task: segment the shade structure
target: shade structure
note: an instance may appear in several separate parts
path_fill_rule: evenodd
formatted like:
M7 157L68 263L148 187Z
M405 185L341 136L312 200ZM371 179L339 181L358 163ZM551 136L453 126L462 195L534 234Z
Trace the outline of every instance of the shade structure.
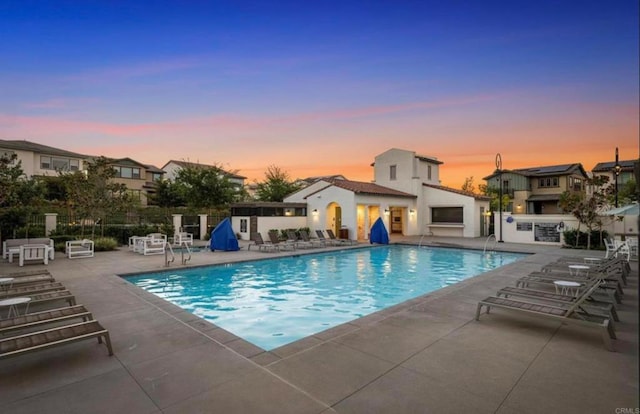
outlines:
M226 218L218 224L213 230L211 234L210 247L212 251L218 250L225 251L235 251L239 250L239 244L230 222L229 218Z
M601 215L618 216L638 216L640 211L638 203L633 203L628 205L608 210L604 211L600 213Z
M375 243L380 244L389 244L389 238L387 230L382 219L383 218L378 218L375 222L371 228L370 235L370 242L371 244Z

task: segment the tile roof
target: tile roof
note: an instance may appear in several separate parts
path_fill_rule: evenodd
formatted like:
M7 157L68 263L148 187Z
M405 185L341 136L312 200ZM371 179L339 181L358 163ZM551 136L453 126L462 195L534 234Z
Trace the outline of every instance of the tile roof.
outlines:
M374 183L354 181L339 179L325 179L324 181L330 183L330 186L334 186L340 188L359 194L367 194L383 196L391 196L402 197L415 198L418 196L386 187L384 187ZM314 194L324 189L316 191ZM307 198L311 195L310 193Z
M0 140L0 148L15 150L27 151L51 155L79 158L88 158L89 156L44 145L24 140Z
M491 200L491 197L470 192L462 190L444 186L431 184L423 183L423 187L424 186L454 193L466 196L471 197L478 200Z

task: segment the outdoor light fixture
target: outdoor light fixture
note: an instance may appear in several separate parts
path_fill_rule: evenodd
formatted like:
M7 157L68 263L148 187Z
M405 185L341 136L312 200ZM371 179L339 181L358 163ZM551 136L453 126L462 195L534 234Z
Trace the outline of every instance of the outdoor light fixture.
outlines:
M318 211L317 209L313 209L312 214L314 215L318 215Z
M385 209L384 212L385 215L389 215L390 213L389 209Z
M615 152L615 164L613 169L615 182L615 187L614 185L615 191L615 206L617 209L618 205L618 178L621 172L622 168L620 164L619 163L619 156L618 147L616 147Z
M412 216L413 215L415 214L415 209L410 209L409 212Z

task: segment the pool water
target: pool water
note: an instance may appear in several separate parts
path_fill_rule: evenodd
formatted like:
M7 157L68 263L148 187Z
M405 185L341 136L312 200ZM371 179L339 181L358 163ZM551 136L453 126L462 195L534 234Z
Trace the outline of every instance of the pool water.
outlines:
M510 253L485 253L470 250L394 245L279 258L195 268L175 269L164 272L127 276L126 280L195 314L266 350L270 350L324 330L433 291L520 259L526 255Z

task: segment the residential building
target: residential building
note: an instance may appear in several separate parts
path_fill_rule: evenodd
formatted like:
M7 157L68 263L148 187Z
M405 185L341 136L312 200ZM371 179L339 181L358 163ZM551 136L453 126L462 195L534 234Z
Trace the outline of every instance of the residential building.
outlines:
M155 193L156 189L154 181L163 179L164 175L164 171L152 165L144 164L129 158L122 158L120 159L110 159L110 163L116 171L116 177L113 181L126 185L129 193L135 201L144 206L149 205L149 196Z
M600 162L593 167L591 171L594 178L599 176L602 177L607 177L608 181L607 186L611 185L615 186L616 180L619 188L621 188L626 185L630 181L635 181L635 173L634 166L639 162L636 160L625 160L617 162L619 167L617 170L615 161ZM596 189L590 187L589 192L592 193Z
M487 187L497 190L502 182L502 192L511 198L511 202L505 210L516 214L562 214L561 209L558 204L561 196L565 191L577 193L585 193L586 189L585 184L589 176L580 163L535 167L496 171L492 174L483 178L487 183Z
M86 169L85 163L89 156L24 140L0 140L0 155L9 155L16 154L17 158L16 163L21 161L21 167L24 173L27 177L38 176L57 176L59 171L82 171Z

